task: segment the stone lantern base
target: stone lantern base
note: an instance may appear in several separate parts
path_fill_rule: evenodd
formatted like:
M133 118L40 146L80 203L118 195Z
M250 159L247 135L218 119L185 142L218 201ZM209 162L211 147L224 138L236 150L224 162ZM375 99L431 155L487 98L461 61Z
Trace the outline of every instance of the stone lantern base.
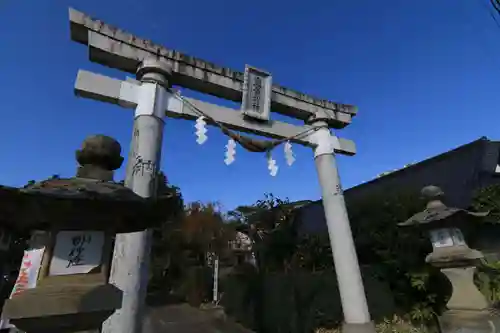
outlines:
M497 328L500 328L500 316L492 314L492 312L488 310L448 310L440 316L439 321L441 327L442 333L492 333L497 332Z
M99 328L103 322L117 309L121 307L122 299L122 292L112 284L98 285L45 286L26 290L6 301L4 308L4 315L18 328L27 332L45 333L76 332Z
M444 268L440 271L448 278L452 285L453 292L450 299L447 304L448 310L441 315L439 319L442 333L492 333L497 332L497 328L500 328L500 316L492 309L484 296L475 285L473 279L476 266L465 267Z

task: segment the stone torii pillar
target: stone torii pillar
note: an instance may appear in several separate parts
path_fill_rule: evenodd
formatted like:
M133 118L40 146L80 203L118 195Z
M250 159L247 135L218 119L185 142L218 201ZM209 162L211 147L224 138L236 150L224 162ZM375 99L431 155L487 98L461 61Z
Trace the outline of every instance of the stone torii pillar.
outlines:
M317 172L322 191L322 200L329 236L344 317L343 333L362 333L375 331L369 312L357 256L339 175L331 134L324 117L317 116L309 121L312 124L321 128L311 136L317 145L314 149L314 157Z
M141 83L141 89L137 91L136 97L138 102L135 111L132 142L127 165L127 171L125 185L144 198L155 196L157 187L157 177L160 163L164 124L165 106L167 95L168 82L171 72L168 64L151 59L143 61L137 72L137 77ZM151 229L138 232L116 235L110 277L110 281L124 291L122 307L103 324L102 332L141 332L144 313L144 302L148 282L149 262L152 238Z

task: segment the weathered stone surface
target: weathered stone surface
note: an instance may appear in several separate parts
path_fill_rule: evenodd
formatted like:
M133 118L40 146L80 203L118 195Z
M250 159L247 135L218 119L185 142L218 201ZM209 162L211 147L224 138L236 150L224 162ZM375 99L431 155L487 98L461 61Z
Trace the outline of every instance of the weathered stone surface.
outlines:
M400 226L425 225L432 224L434 228L437 223L443 223L451 221L451 218L457 219L461 219L468 216L473 217L482 217L487 216L490 212L473 212L466 210L447 206L442 202L442 198L444 195L443 191L437 186L430 185L423 188L421 192L422 197L427 201L426 208L422 211L414 215L404 222L397 224Z
M118 308L122 305L122 292L112 285L71 285L29 289L7 301L3 309L3 315L10 319L10 323L27 332L45 333L60 332L73 332L83 330L95 329Z
M448 309L452 309L483 310L489 307L489 304L484 296L475 285L473 280L476 267L461 267L457 268L451 268L441 269L441 272L446 275L446 276L452 284L453 292L447 304Z
M497 332L497 329L500 328L500 317L493 314L488 311L479 311L457 310L451 310L446 312L438 319L441 327L442 333L492 333Z
M72 40L88 46L90 60L110 67L129 72L134 73L142 60L152 56L161 57L170 64L172 71L172 80L174 84L190 89L238 102L242 100L243 82L244 74L180 52L159 45L107 24L86 14L70 8L69 12L71 36ZM318 113L325 113L329 115L329 124L336 128L342 128L350 124L357 111L355 106L335 102L317 98L273 84L271 102L273 111L297 118L302 120L306 120Z

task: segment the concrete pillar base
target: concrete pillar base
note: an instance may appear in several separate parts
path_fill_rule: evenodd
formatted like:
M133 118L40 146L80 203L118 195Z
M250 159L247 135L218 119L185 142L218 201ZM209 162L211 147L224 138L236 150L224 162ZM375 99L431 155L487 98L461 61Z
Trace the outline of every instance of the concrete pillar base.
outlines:
M373 322L368 322L370 323L357 324L347 323L343 323L342 328L342 333L375 333L375 326Z
M453 333L457 332L472 333L489 333L496 332L499 327L500 329L500 317L485 309L481 311L475 310L449 310L445 312L440 316L439 321L441 328L442 333Z

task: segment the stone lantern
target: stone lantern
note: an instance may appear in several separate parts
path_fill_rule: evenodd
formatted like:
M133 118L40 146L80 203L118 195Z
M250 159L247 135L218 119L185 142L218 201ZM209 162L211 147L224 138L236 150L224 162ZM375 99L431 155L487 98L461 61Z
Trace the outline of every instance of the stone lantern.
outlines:
M421 194L427 200L426 208L398 225L403 227L408 226L417 226L427 231L433 247L433 252L426 256L426 262L437 268L448 278L452 286L452 294L447 304L447 310L438 319L443 333L468 332L473 333L494 332L495 327L500 327L500 320L490 310L490 305L484 296L475 285L473 280L476 267L481 261L483 254L479 251L469 247L462 233L473 220L488 215L488 212L471 212L463 209L448 207L442 201L444 194L440 188L435 186L427 186L422 189Z
M76 158L79 164L76 177L67 179L53 178L18 189L0 187L0 197L4 203L0 222L15 221L13 226L19 229L35 231L38 236L42 230L45 236L37 240L43 244L43 253L35 287L16 293L4 303L3 316L18 328L28 332L75 332L99 328L102 322L121 306L122 291L108 282L115 233L140 231L168 217L169 204L174 197L144 199L122 185L113 181L113 172L122 165L121 148L118 142L107 136L97 135L85 139L81 150L76 151Z

